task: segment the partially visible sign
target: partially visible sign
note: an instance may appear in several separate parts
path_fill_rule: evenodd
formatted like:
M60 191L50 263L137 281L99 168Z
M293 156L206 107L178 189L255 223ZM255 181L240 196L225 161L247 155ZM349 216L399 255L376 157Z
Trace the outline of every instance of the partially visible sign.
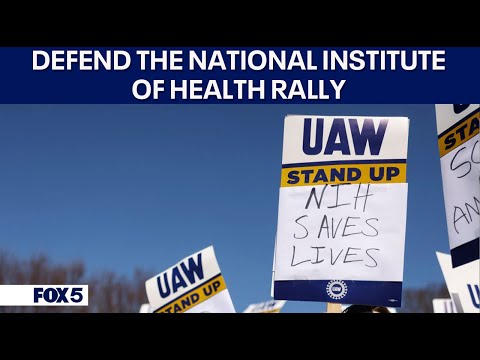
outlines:
M152 313L151 309L150 304L146 303L144 304L142 304L139 310L139 313Z
M437 129L444 198L452 263L454 268L479 259L480 255L479 237L480 233L480 219L479 215L480 201L480 139L479 130L480 104L436 104Z
M437 298L432 300L434 313L457 313L457 311L454 302L449 298Z
M272 298L274 298L274 294L275 276L275 258L276 248L277 238L275 235L274 251L272 269L272 273L271 290L271 294L270 294Z
M456 309L460 313L480 313L480 259L455 268L452 267L452 261L450 255L439 252L437 252L436 255L443 273L447 287Z
M213 245L182 260L165 271L146 281L146 290L150 306L154 313L235 313L235 309L222 274L216 259Z
M249 305L243 312L246 313L280 313L280 312L286 303L286 301L282 300L270 300L263 302Z

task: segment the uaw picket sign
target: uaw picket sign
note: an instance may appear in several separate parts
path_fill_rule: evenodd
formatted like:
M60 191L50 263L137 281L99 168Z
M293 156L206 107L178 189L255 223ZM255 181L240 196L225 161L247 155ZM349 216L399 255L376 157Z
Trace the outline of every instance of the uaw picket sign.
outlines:
M406 167L409 121L406 117L317 116L290 115L285 118L282 165L279 200L279 208L274 263L274 299L379 305L401 307L407 200Z
M438 252L436 252L437 258L440 266L451 298L455 305L456 312L461 313L475 313L480 314L480 264L479 260L470 262L461 266L452 267L451 255Z
M182 260L165 271L146 281L146 290L150 306L153 313L235 313L235 309L215 256L213 245Z
M479 236L480 232L480 157L479 130L480 104L436 104L436 110L438 141L445 207L452 264L454 268L479 260L480 256Z

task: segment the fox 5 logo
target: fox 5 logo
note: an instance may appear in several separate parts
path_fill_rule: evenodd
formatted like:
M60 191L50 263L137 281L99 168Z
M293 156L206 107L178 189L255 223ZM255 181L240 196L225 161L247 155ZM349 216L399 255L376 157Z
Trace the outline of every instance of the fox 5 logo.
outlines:
M65 285L52 285L50 286L35 286L33 289L33 301L35 305L44 305L67 306L84 306L88 305L88 286L84 285L67 286Z

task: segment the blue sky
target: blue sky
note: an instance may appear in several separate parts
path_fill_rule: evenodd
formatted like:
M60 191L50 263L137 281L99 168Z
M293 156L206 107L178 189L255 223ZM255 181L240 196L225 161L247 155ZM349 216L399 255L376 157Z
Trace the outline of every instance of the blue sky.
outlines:
M237 311L243 311L249 304L270 299L271 272L278 205L284 115L289 114L404 116L410 117L410 130L407 173L409 188L405 255L404 288L444 282L434 251L449 252L437 142L434 105L323 105L0 105L0 248L23 258L38 253L46 253L54 262L66 263L72 260L84 260L90 273L109 270L128 275L137 267L149 271L152 276L202 248L213 245ZM321 312L326 308L324 303L288 302L282 312Z

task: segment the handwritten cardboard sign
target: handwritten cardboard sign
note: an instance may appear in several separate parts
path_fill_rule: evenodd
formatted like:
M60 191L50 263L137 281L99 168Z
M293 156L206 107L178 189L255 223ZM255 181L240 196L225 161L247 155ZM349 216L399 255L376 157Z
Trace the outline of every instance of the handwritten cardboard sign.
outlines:
M153 313L236 313L224 279L216 259L213 246L210 246L182 260L165 271L146 281L146 290L150 306Z
M479 259L480 255L479 239L480 231L480 139L479 130L480 104L437 104L436 108L437 128L441 167L443 188L452 266L457 267Z
M401 307L407 200L406 166L409 120L403 117L315 116L292 115L285 118L281 180L277 231L274 258L274 300L315 301L377 305Z

